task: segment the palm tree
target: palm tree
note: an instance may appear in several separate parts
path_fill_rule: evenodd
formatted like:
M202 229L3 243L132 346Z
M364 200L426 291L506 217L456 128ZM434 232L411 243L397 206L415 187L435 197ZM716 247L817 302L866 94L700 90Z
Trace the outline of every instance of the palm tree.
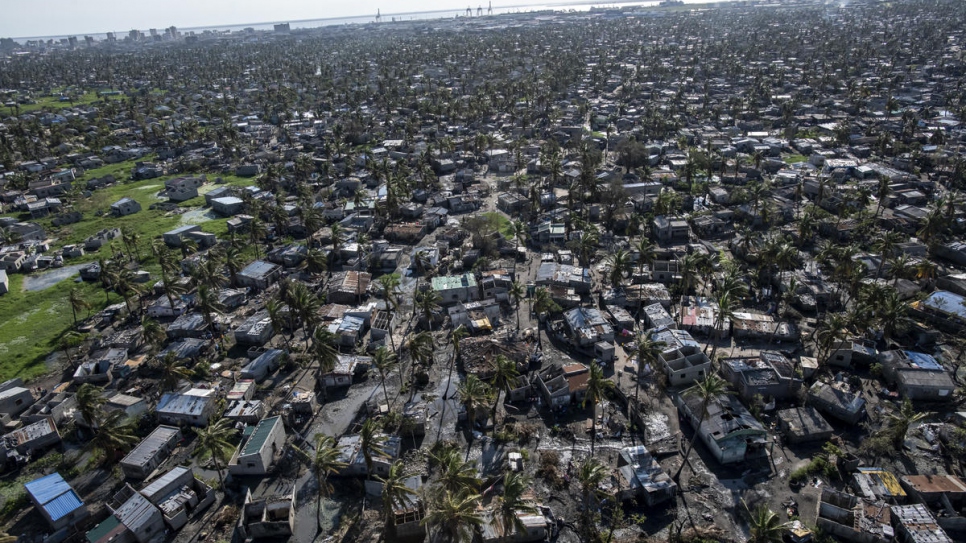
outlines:
M266 302L265 308L267 312L274 332L277 333L282 334L285 339L287 347L290 347L290 343L291 335L287 336L283 333L286 326L285 318L282 313L282 309L287 306L277 297L273 297Z
M224 305L218 300L217 294L207 285L199 285L196 303L198 308L201 312L206 324L207 329L213 333L215 332L214 321L214 315L223 313L225 309Z
M229 461L234 451L235 447L231 442L235 432L231 419L220 418L210 421L206 428L192 428L197 437L197 443L195 451L195 456L211 457L219 477L220 485L224 486L222 465Z
M522 497L531 486L532 480L525 474L509 471L504 475L502 493L497 499L496 521L502 538L512 537L513 532L521 534L526 533L526 527L518 515L518 513L528 514L536 512L535 508Z
M365 460L367 471L367 478L371 479L373 472L373 454L384 455L382 448L389 437L379 433L379 427L374 419L368 419L361 425L360 436L360 448Z
M321 382L323 387L323 398L327 398L327 389L324 376L333 371L338 361L338 351L336 347L337 336L325 327L319 325L314 332L312 342L312 352L315 359L318 364L318 382Z
M397 362L396 355L383 345L377 348L373 354L373 364L379 373L384 390L386 404L389 405L390 401L386 384L386 374L390 372Z
M663 349L667 344L663 341L656 341L648 334L640 334L637 339L638 347L636 354L638 367L637 372L637 379L635 379L635 408L639 408L639 393L641 373L646 365L650 364L652 367L656 367Z
M876 315L878 323L882 327L885 338L892 339L906 331L909 325L910 321L906 315L909 309L909 307L900 297L897 291L890 289L885 295L881 302L876 308Z
M458 386L458 393L466 412L468 422L471 429L475 426L478 416L485 408L489 400L491 392L488 385L477 377L475 374L469 374L463 382Z
M577 471L577 479L580 485L583 502L583 513L585 530L589 533L591 528L591 510L590 503L591 497L599 495L600 491L599 486L608 475L608 469L591 455L582 462Z
M509 296L513 299L516 307L517 327L518 331L520 328L520 311L519 313L521 302L525 296L525 291L523 286L518 281L514 281L508 291Z
M88 446L93 450L101 451L105 456L105 460L111 464L117 457L118 452L125 453L138 443L140 439L135 435L136 420L127 418L123 411L112 411L102 417L98 417L97 431Z
M494 364L494 372L490 383L494 391L494 395L495 399L492 411L492 418L495 424L497 417L497 410L499 405L501 392L505 393L504 401L516 384L519 373L516 362L501 354L496 357Z
M894 448L898 451L902 451L906 435L911 427L921 421L932 415L928 412L918 412L914 407L910 400L906 397L898 411L889 415L887 426L881 431L890 438Z
M781 522L780 517L774 512L764 505L760 505L753 511L749 511L750 516L749 523L750 536L749 543L781 543L783 540L783 534L785 530L785 524Z
M435 348L433 339L430 333L424 331L411 336L406 343L408 349L412 360L411 367L411 379L415 379L415 373L417 365L425 367L429 367L433 364L435 357ZM415 394L415 388L411 386L412 394Z
M549 290L543 286L535 290L532 305L532 310L538 317L538 325L537 333L538 345L542 346L542 341L540 333L540 326L543 321L539 316L545 313L552 314L562 310L561 306L554 301Z
M233 285L237 285L237 274L244 268L247 263L243 253L240 247L233 245L229 245L224 252L223 262L229 273L230 283Z
M161 362L161 371L162 375L159 386L161 392L166 392L174 389L182 379L190 378L191 372L176 355L174 351L168 351L163 358Z
M146 316L142 318L141 325L143 337L146 343L151 346L154 351L157 351L163 345L167 338L164 328L155 320Z
M405 470L405 464L401 461L397 460L392 464L386 477L377 477L375 478L383 484L382 493L382 499L384 510L385 520L386 526L394 526L394 509L408 509L414 505L413 500L414 491L405 484L406 477Z
M594 361L590 365L587 387L581 407L586 407L587 403L590 403L592 410L592 449L591 453L593 456L595 449L596 435L596 406L605 396L606 392L614 386L614 383L604 377L603 368Z
M439 485L443 490L456 494L464 492L475 492L479 490L480 481L475 466L471 461L463 460L455 448L443 448L438 455L431 455L439 473Z
M301 322L303 329L303 339L307 341L310 334L318 318L319 300L308 288L303 282L294 282L289 289L288 296L290 310L297 313Z
M433 317L434 313L440 308L439 304L442 300L441 295L436 291L432 289L417 292L415 299L415 307L419 309L422 313L427 322L430 331L432 331Z
M331 495L333 488L328 482L328 477L337 473L348 464L340 460L341 452L337 447L335 437L323 434L317 434L314 453L311 457L311 467L315 474L318 489L316 514L318 531L322 531L321 516L321 504L322 498Z
M447 382L441 409L440 422L437 435L438 440L441 433L442 425L448 400L445 396L448 392L452 382L453 371L457 361L461 355L461 347L460 349L461 340L469 335L469 333L465 325L460 325L451 333L451 340L453 347L453 355L451 359L447 378Z
M437 498L426 517L422 520L422 524L431 527L434 533L432 540L450 543L463 543L471 541L475 529L482 525L483 520L478 511L480 495L468 492L458 493L447 491Z
M625 275L631 268L630 255L625 249L621 248L609 256L607 260L610 267L609 277L612 287L616 288L619 287Z
M681 473L685 465L689 463L689 457L697 437L700 432L700 427L708 413L708 406L721 395L729 393L727 389L727 382L720 378L714 374L710 374L702 381L700 381L688 389L682 392L682 397L688 395L695 395L701 400L700 409L699 421L694 425L693 434L681 465L673 477L674 482L679 482Z
M98 421L98 416L101 406L107 401L103 397L100 389L89 383L85 383L80 386L75 395L75 399L77 404L77 409L83 420L91 429L96 430Z
M396 273L381 275L377 281L379 282L382 292L387 304L387 308L390 313L390 329L387 334L390 340L390 344L394 352L396 351L393 334L391 328L391 324L395 315L398 311L399 301L398 289L401 283L400 275Z
M72 288L69 293L69 301L72 313L74 327L76 328L78 323L77 318L77 312L85 310L91 310L92 304L85 299L78 288Z

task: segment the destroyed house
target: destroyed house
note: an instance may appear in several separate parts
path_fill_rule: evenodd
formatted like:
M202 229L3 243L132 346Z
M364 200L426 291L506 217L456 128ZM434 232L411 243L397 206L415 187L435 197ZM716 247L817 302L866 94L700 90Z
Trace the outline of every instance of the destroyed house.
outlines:
M340 304L355 304L364 296L368 295L368 291L371 280L371 273L351 270L334 274L330 280L327 295L327 301L331 303Z
M236 279L239 285L260 290L266 289L281 277L282 269L279 265L260 260L257 260L243 269L236 275Z
M338 440L337 447L339 451L338 461L344 463L345 467L339 469L338 476L360 476L373 475L383 477L387 475L392 464L399 456L401 448L401 437L380 435L380 439L385 438L372 453L372 473L368 474L368 469L361 446L361 436L356 435L345 435Z
M690 386L696 382L704 380L711 370L711 361L698 344L687 331L672 329L661 329L652 333L651 340L664 343L657 360L667 376L669 386Z
M879 361L882 367L882 373L887 381L896 385L900 394L910 400L951 401L956 386L950 375L940 363L932 356L921 352L896 350L879 353Z
M143 488L140 492L146 499L161 511L165 523L171 530L178 530L188 523L189 516L196 514L215 502L215 491L206 483L195 477L192 468L183 466L177 466L159 477Z
M322 381L326 387L337 387L350 386L354 378L365 373L369 368L372 362L371 358L366 356L339 354L333 370L322 375Z
M250 490L246 490L246 497L238 523L238 532L243 540L275 538L286 538L294 533L295 523L295 489L293 485L291 492L287 495L275 495L262 498L253 498Z
M567 365L553 364L537 374L536 381L538 389L547 405L553 408L559 408L574 403L582 402L587 389L589 378L589 368L583 364L577 363Z
M789 443L797 443L817 441L823 442L832 437L833 428L814 407L798 407L777 411L778 423L780 429Z
M737 398L729 395L723 395L713 399L707 406L706 415L701 419L702 401L694 389L689 389L676 396L675 401L680 411L695 430L702 441L717 460L723 464L743 462L764 457L766 453L765 445L767 438L767 433L763 426L747 411Z
M2 448L6 450L7 457L16 455L31 455L35 452L41 451L60 442L61 438L56 425L52 418L44 418L33 423L26 425L3 436L2 441Z
M125 476L130 479L140 480L145 479L166 460L182 439L181 430L175 427L160 425L146 437L127 455L120 462L120 466Z
M267 310L261 310L248 317L234 332L234 336L236 341L241 344L260 346L265 344L276 332L273 327L272 322Z
M538 286L572 288L578 294L589 294L592 287L592 282L590 270L586 268L552 262L543 262L538 269L536 276L535 283Z
M866 415L865 401L859 394L855 394L845 389L844 385L837 383L835 385L818 381L809 388L807 399L808 403L829 416L852 425L856 424Z
M238 400L230 402L223 415L227 419L247 424L256 424L265 416L265 404L260 400Z
M895 505L891 507L891 517L897 538L901 543L953 543L953 541L939 525L936 519L924 504L913 504L911 505Z
M847 541L854 541L858 543L887 543L893 541L894 535L889 506L882 502L869 501L844 492L837 491L826 485L823 489L819 503L816 524L821 530Z
M780 353L768 351L763 351L756 357L725 358L721 360L721 370L725 379L737 389L741 398L748 401L758 394L764 398L787 399L795 396L802 385L802 380L796 373L793 363Z
M603 315L599 309L579 307L565 311L563 315L570 336L575 345L585 348L590 347L601 341L610 342L614 340L614 329Z
M677 485L661 467L655 458L644 445L622 448L618 458L617 476L620 478L618 486L621 499L642 499L647 506L652 507L663 502L673 500L677 490Z

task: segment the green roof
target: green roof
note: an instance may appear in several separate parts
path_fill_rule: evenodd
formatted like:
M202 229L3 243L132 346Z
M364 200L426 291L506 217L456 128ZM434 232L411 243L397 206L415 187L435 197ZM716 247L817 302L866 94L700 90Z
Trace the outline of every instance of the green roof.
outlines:
M432 280L432 288L438 291L462 288L476 288L477 284L475 276L472 274L464 274L457 276L450 276L434 277Z
M268 439L275 424L279 417L265 418L257 424L251 436L246 443L241 453L243 455L256 454Z
M86 537L90 543L95 543L105 537L113 530L120 525L120 521L113 514L89 531L87 532Z

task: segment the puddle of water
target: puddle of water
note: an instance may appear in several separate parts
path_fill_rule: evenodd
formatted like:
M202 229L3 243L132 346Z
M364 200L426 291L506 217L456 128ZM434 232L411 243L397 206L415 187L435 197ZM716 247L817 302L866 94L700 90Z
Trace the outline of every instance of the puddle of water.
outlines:
M23 290L28 291L40 291L51 287L63 280L78 274L80 269L85 265L78 264L48 271L38 274L34 274L26 276L23 282Z
M181 225L186 225L209 221L219 217L214 212L209 209L195 209L181 214L179 221Z

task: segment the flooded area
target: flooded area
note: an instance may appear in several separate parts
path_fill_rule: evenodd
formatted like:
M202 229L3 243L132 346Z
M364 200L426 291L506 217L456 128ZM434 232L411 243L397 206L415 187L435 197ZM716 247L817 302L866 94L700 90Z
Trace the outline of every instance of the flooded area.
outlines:
M44 290L53 286L62 281L78 274L80 269L87 264L77 264L57 269L54 269L44 273L25 276L23 283L23 290L28 291L37 291Z

